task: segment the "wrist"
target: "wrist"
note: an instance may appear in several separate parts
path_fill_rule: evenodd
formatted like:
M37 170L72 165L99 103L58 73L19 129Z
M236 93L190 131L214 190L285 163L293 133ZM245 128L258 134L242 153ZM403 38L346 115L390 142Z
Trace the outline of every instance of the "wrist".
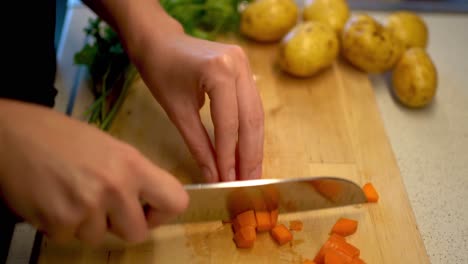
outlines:
M178 21L171 17L162 7L158 1L150 0L122 0L118 1L112 0L107 0L95 1L85 0L84 2L103 19L114 28L120 37L123 46L132 61L137 62L143 56L147 56L147 52L159 48L166 39L174 35L179 35L184 34L183 28Z

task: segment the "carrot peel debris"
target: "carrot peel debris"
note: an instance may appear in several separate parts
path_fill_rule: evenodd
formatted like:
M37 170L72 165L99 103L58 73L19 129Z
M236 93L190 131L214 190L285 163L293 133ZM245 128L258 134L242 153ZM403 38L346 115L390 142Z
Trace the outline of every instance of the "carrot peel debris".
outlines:
M303 223L299 220L292 220L291 222L290 220L289 227L290 229L296 231L301 231L303 228Z

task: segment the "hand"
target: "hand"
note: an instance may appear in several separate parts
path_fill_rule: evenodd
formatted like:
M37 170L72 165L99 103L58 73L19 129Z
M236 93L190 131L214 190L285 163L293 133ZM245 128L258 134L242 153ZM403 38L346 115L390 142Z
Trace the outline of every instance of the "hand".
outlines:
M75 237L90 244L99 244L108 230L128 242L142 242L148 234L148 228L166 221L183 211L188 203L188 197L181 184L173 177L153 164L132 147L117 140L94 127L72 119L46 108L0 99L0 144L2 152L0 159L0 192L7 205L18 215L48 235L51 239L61 242ZM145 217L140 200L147 202L152 208Z
M156 36L148 38L143 52L133 56L135 62L145 82L152 92L154 96L180 131L191 152L201 168L206 180L210 182L252 179L260 178L262 172L264 115L260 97L255 85L246 55L240 47L202 40L185 35L180 31L174 30L164 36L163 41ZM215 132L215 146L213 147L207 132L200 119L199 110L203 105L205 100L205 93L209 95L211 112Z
M240 47L202 40L185 35L179 22L168 15L157 1L149 0L134 1L130 0L115 1L109 0L95 1L85 0L84 2L116 29L131 60L137 67L143 79L157 100L180 131L193 156L201 168L207 182L242 180L260 178L262 174L264 115L260 96L256 88L246 55ZM209 95L211 112L215 133L214 147L199 117L199 110L204 104L205 93Z

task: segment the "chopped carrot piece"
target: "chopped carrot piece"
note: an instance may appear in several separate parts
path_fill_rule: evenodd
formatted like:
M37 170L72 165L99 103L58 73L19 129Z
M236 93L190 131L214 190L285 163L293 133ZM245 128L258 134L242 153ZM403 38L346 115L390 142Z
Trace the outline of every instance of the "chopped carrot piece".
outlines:
M253 208L252 198L250 194L251 193L249 193L243 189L237 189L229 194L227 198L227 204L228 208L231 218L235 218L238 215L246 211L254 209Z
M255 227L249 226L243 226L239 230L238 229L234 235L234 240L238 248L250 248L253 246L256 239L256 234Z
M278 209L275 209L270 212L271 219L271 223L272 227L276 226L277 224L278 216L279 212Z
M238 223L241 227L248 226L252 226L255 228L257 225L254 211L253 210L249 210L247 211L246 211L237 215L236 218L236 219Z
M334 233L342 236L345 237L355 233L357 230L358 223L356 220L345 218L341 218L337 220L337 221L334 225L331 230L331 233Z
M292 234L287 227L282 224L278 224L280 225L275 226L270 232L272 236L279 245L282 245L288 242L292 241L293 237Z
M303 228L303 222L299 220L292 220L291 222L290 220L289 227L290 229L296 231L301 231Z
M361 259L358 257L356 258L355 258L352 260L350 264L365 264L365 262Z
M314 261L307 259L305 259L302 264L316 264Z
M339 252L346 256L348 256L352 259L359 256L360 254L360 250L352 245L346 242L345 238L336 234L332 234L329 238L324 244L319 251L314 259L314 260L317 264L321 264L324 263L324 259L326 251L331 249Z
M343 242L339 244L337 249L335 250L339 251L352 258L359 257L360 253L360 250L351 244L347 242Z
M338 234L333 233L329 236L329 240L334 241L336 241L342 243L346 242L346 241L345 237L342 236Z
M368 202L376 202L379 200L379 196L376 190L372 184L373 183L366 183L363 187L363 191L366 197Z
M313 185L317 192L318 192L323 196L328 199L332 201L337 201L337 200L343 192L343 187L341 184L334 182L336 181L325 180L321 180L319 181L315 181L314 180Z
M236 219L238 218L234 218L232 221L232 226L234 233L242 227L239 223L240 222Z
M327 249L329 250L326 250L324 258L324 264L350 264L352 260L352 258L343 254L338 251L331 249Z
M266 211L255 211L255 216L257 224L257 231L261 232L263 231L267 231L272 229L271 221L271 217L270 212Z

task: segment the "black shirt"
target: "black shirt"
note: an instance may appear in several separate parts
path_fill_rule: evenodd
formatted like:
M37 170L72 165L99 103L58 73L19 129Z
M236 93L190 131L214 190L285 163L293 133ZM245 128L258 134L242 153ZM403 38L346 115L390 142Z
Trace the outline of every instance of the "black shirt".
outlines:
M0 98L7 98L53 107L57 91L54 86L56 70L56 55L54 43L56 12L56 0L16 0L8 1L2 1L2 37L2 51L0 57L1 68L0 83ZM0 263L5 263L9 248L14 226L20 219L14 215L8 207L4 204L2 194L0 194ZM0 149L0 155L5 155Z

